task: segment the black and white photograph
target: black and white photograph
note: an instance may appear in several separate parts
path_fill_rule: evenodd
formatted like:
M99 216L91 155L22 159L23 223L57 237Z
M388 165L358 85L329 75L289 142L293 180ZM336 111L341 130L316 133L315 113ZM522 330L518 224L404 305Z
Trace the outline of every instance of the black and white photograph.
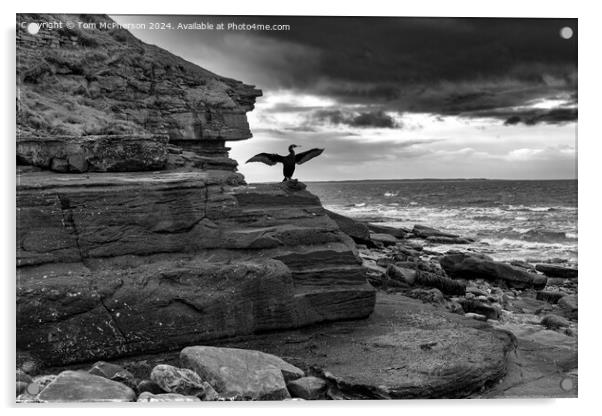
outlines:
M206 407L212 402L281 401L284 408L304 401L446 399L543 399L578 398L578 58L579 20L570 13L563 17L506 17L408 16L153 14L102 14L16 14L16 225L16 256L15 327L16 406L43 408L50 404L153 403Z

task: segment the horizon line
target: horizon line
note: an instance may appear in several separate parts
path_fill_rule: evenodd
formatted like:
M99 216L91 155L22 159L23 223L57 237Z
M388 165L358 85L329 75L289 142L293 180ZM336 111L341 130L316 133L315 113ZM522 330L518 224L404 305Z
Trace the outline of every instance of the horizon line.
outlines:
M538 179L520 179L498 178L481 178L475 177L473 178L398 178L376 179L344 179L322 180L316 180L298 181L306 183L315 183L338 182L366 182L373 181L371 182L380 181L578 181L578 178L560 178ZM252 181L251 183L274 183L279 181Z

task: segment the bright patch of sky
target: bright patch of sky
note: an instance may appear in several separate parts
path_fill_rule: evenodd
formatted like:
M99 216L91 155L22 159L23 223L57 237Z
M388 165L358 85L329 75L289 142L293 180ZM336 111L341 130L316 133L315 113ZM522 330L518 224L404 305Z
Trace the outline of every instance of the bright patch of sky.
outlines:
M302 146L299 150L322 146L326 149L323 155L297 168L297 175L304 180L322 180L408 178L438 177L442 178L475 177L519 179L527 178L534 179L576 178L576 123L524 125L505 125L501 119L452 116L423 113L406 113L386 112L398 126L394 128L361 127L315 119L316 112L335 109L342 112L354 113L366 109L336 103L332 98L303 94L297 95L292 91L274 91L259 99L255 110L247 115L255 137L246 141L230 143L232 156L242 164L238 168L250 182L275 181L280 177L281 167L254 163L243 163L258 152L286 154L288 145L293 143ZM565 100L548 100L529 103L534 108L552 109L565 104Z

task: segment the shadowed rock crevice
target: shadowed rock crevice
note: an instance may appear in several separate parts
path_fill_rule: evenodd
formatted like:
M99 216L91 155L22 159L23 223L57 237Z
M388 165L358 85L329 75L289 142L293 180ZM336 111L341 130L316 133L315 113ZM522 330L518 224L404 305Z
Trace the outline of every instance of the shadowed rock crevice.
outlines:
M73 218L73 213L72 208L69 200L65 195L57 194L62 212L63 224L66 229L73 234L76 247L80 257L80 261L83 263L87 257L83 251L80 245L80 238L77 227Z
M109 316L110 320L113 324L113 325L108 324L112 328L121 336L122 340L123 343L127 343L128 341L124 333L120 328L117 320L115 315L113 313L107 306L104 300L101 297L100 302L100 303L104 308Z

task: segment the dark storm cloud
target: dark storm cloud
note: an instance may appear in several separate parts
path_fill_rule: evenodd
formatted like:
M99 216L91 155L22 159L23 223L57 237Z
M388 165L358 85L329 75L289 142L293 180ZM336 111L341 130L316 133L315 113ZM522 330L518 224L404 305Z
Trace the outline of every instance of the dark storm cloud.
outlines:
M311 116L314 121L324 122L325 121L334 124L342 124L355 127L397 128L399 126L392 117L388 115L382 110L353 113L350 114L340 110L321 110L319 111L315 111Z
M577 35L568 41L559 36L560 27L571 26L577 34L577 19L516 19L432 18L325 18L321 17L303 18L290 17L286 18L271 18L272 22L284 20L292 26L292 30L284 32L267 32L262 35L303 45L322 52L318 76L325 76L329 79L363 83L378 83L364 92L368 94L386 97L395 94L396 88L408 84L466 80L502 76L512 72L515 77L523 81L535 83L543 83L548 69L557 77L566 77L571 75L553 66L570 64L576 67L577 47Z
M577 109L569 108L556 108L558 109L534 111L526 111L520 112L520 115L510 115L506 120L504 124L507 125L515 125L521 123L528 125L535 125L540 123L555 124L561 124L576 121L578 117L578 113ZM502 114L495 114L499 117Z
M290 25L290 31L171 31L160 33L160 37L173 37L172 44L197 49L199 58L194 61L221 75L229 76L256 85L267 93L280 89L292 90L299 93L325 95L345 104L367 104L388 111L426 112L451 115L468 115L472 112L523 105L527 102L560 94L574 94L577 88L577 19L463 18L413 18L250 16L165 16L175 23L199 21ZM558 34L564 25L572 28L575 36L567 41ZM152 20L152 16L136 18Z
M328 95L346 103L379 103L383 109L402 111L418 111L454 114L519 105L531 100L561 93L574 93L577 85L577 19L382 18L272 17L263 19L266 23L290 23L292 30L284 32L266 32L254 36L302 46L307 56L297 56L296 60L314 63L303 67L303 72L299 73L299 66L291 61L291 70L298 74L292 84L286 78L286 86L306 92ZM563 39L558 33L563 26L573 27L575 35L571 40ZM282 76L275 72L272 81L277 87Z

